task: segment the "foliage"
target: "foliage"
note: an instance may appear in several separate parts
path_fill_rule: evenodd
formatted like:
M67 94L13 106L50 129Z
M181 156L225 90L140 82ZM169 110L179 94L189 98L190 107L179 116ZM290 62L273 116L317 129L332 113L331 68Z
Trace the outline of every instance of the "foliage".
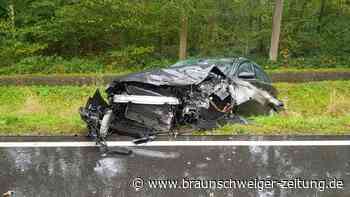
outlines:
M335 69L344 68L349 68L350 57L346 56L339 56L323 55L319 55L321 56L311 57L302 57L294 58L282 59L282 58L278 61L276 62L272 62L264 58L255 57L256 62L261 65L266 69L270 70L281 69L299 69L303 70L308 69L319 69L326 68L330 69L331 68Z
M120 50L113 50L108 53L108 54L107 62L113 66L118 66L120 65L125 67L134 66L142 66L146 65L146 63L150 62L151 56L153 52L154 48L152 47L141 47L129 46L125 48Z
M13 74L34 74L39 73L43 74L66 73L82 73L80 72L89 73L101 73L104 69L104 65L96 60L92 60L76 58L67 59L57 56L33 56L22 59L14 65L9 67L0 68L0 74L4 75Z
M24 58L34 55L38 53L46 48L46 44L32 43L29 42L22 38L20 33L19 30L12 27L9 21L4 20L0 20L0 59L2 60L0 63L0 67L5 66L7 66Z
M343 0L295 0L285 1L281 35L279 61L273 64L267 61L270 41L274 1L266 0L223 0L219 1L211 0L196 1L192 0L173 0L169 1L153 0L148 1L110 0L2 0L0 6L0 68L10 71L17 65L23 70L33 70L38 71L44 68L43 73L61 72L58 68L51 68L52 72L38 64L44 61L32 59L42 59L46 56L56 62L55 57L61 57L66 61L75 61L71 64L76 65L78 59L98 59L99 63L90 69L85 66L80 68L90 72L101 69L105 71L134 66L141 68L148 67L154 62L166 60L173 61L177 59L179 44L180 21L183 16L188 17L188 56L248 56L269 67L277 68L284 67L349 67L350 37L350 4ZM80 66L73 66L75 69L62 69L67 72L76 71ZM24 64L31 68L23 69ZM13 14L9 9L14 8ZM50 65L55 66L55 62Z

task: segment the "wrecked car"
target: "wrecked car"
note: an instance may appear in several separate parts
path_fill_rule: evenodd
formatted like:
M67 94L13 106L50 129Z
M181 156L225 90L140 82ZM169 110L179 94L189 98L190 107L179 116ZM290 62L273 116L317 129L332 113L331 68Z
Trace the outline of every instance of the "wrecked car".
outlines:
M188 62L179 62L167 68L153 70L130 74L116 79L109 84L106 90L108 102L104 100L98 90L89 99L85 107L80 107L80 115L87 124L90 136L102 141L113 132L124 134L137 138L138 142L146 141L161 133L174 133L179 126L189 126L198 130L203 129L210 129L229 122L246 123L243 117L253 114L267 114L278 111L283 107L283 103L276 98L277 91L272 85L270 79L260 66L251 61L244 58L226 58L224 59L200 59Z

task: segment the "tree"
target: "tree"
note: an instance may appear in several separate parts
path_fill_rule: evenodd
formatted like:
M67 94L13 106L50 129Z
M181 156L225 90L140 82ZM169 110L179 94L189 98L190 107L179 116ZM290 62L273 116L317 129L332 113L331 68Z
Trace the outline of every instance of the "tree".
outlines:
M272 29L271 44L269 56L271 61L277 61L278 51L279 42L281 29L282 14L283 8L283 0L276 0L273 19Z
M12 27L15 27L15 15L14 2L11 0L9 2L8 10L9 16L11 23Z
M186 15L182 15L184 16L181 16L181 22L180 20L181 26L179 34L179 59L182 60L186 59L187 55L187 46L188 28L188 17Z
M321 32L322 24L322 20L324 16L326 7L326 1L324 0L321 1L320 9L319 13L318 22L319 23L317 29L319 34Z

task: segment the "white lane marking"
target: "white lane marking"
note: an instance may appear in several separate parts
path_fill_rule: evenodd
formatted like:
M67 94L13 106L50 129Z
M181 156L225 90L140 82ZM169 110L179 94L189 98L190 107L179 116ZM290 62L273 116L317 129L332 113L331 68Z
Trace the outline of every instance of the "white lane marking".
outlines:
M154 141L143 144L137 145L130 141L108 141L107 143L109 147L120 146L124 147L131 146L143 147L146 146L350 146L350 140L321 140L289 141L245 141L240 141ZM0 142L0 147L94 147L96 146L95 142L77 142L73 141L71 142Z

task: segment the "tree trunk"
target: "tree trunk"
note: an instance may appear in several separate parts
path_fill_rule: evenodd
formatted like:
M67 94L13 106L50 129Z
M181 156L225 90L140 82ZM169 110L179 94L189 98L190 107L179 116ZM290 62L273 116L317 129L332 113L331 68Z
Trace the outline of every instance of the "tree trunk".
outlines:
M271 44L269 56L271 61L277 61L278 53L279 40L280 36L281 26L282 17L283 5L283 0L276 0L276 3L274 11L273 22L272 29Z
M13 0L10 0L9 3L9 4L8 8L10 21L13 28L15 27L15 13L14 4Z
M307 5L309 2L309 0L304 0L304 2L302 4L301 8L299 12L299 18L303 18L305 14L305 12Z
M215 37L214 32L216 24L216 19L214 15L210 15L207 20L208 22L207 31L204 38L203 42L203 46L201 47L203 52L201 54L207 55L205 56L211 55L212 51L212 48L215 42Z
M324 16L326 5L326 1L324 0L322 0L321 3L319 15L318 20L318 25L317 30L319 34L321 32L322 24L323 14Z
M179 36L180 43L179 44L179 59L182 60L186 59L187 53L187 46L188 28L188 20L187 16L182 16L181 21L181 26Z
M260 37L258 41L257 51L259 55L265 55L263 56L267 55L266 52L266 48L264 42L264 37ZM258 26L258 30L259 32L263 32L264 29L262 20L262 16L258 16L257 20Z

